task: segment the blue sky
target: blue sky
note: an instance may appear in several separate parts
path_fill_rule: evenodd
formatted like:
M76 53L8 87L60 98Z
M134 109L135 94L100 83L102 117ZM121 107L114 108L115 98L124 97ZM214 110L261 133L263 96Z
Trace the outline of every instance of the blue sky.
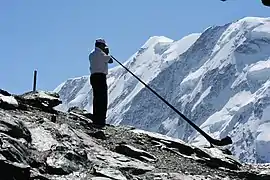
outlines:
M41 1L35 0L0 0L0 88L7 90L13 93L23 93L32 89L33 69L38 69L38 77L37 88L44 90L53 90L58 85L69 78L76 77L89 74L89 66L88 55L93 47L94 40L99 37L105 38L110 46L111 53L120 60L124 61L141 47L150 36L161 35L177 40L191 33L201 32L208 27L214 25L220 25L248 16L268 17L270 14L270 8L263 6L259 0L229 0L225 3L218 0L170 0L166 1L156 0L138 0L134 1L120 0L45 0Z

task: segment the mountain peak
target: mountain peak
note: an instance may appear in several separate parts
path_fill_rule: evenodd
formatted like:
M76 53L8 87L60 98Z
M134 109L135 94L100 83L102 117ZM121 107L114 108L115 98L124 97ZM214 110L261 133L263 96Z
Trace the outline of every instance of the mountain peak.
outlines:
M154 45L158 43L172 43L173 41L173 40L164 36L151 36L145 43L142 47L142 48L146 48L150 46Z
M237 21L240 22L245 22L254 23L263 22L270 21L270 18L268 17L256 17L248 16L243 18L242 18Z

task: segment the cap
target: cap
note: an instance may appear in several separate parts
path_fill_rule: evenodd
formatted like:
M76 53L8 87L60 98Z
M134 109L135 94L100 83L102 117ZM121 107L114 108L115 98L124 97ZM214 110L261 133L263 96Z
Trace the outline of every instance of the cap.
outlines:
M96 43L102 43L106 45L106 41L104 39L100 38L98 38L97 40L96 38Z

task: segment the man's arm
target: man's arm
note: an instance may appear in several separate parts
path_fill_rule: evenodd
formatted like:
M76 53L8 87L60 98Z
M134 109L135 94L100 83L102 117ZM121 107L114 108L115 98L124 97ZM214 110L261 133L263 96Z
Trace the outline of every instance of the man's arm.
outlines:
M101 53L97 53L99 54L97 55L99 60L107 63L110 63L111 60L111 56L109 55L107 55L103 52L99 52Z
M109 48L107 47L106 46L104 50L106 51L104 51L107 56L110 56L110 58L108 62L110 64L114 63L113 62L113 60L109 54Z

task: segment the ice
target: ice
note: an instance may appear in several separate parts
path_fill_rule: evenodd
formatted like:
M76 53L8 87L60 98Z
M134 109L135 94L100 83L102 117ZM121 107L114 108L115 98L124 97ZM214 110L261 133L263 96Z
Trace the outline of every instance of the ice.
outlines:
M226 130L225 127L230 125L231 121L232 121L235 114L237 112L244 106L251 101L253 96L252 96L251 92L247 91L242 91L237 94L228 101L221 111L215 113L208 118L200 127L201 128L205 131L211 135L215 136L213 137L218 137L222 132L222 130ZM198 135L194 140L194 144L199 145L205 144L208 141L203 140L202 142L202 137Z
M204 72L205 74L205 70L203 66L201 69L200 67L197 71L193 72L192 72L184 79L183 80L181 83L181 87L183 90L184 91L188 90L189 89L194 89L194 88L197 84L203 74Z
M258 142L259 141L263 141L267 142L270 141L270 133L269 135L268 130L270 130L270 122L262 124L258 127L258 130L256 130L260 133L257 137ZM270 107L269 109L268 107L268 115L269 113ZM269 117L268 122L270 119Z
M265 81L269 79L270 77L270 59L266 61L260 61L250 67L247 73L247 78L254 81Z
M194 111L196 107L197 106L202 102L205 97L208 97L206 96L210 93L211 89L211 86L207 88L202 94L197 102L196 102L191 110L192 111Z
M55 92L59 92L66 83L67 82L62 82L61 84L56 87L53 91Z
M261 124L258 128L258 135L255 142L256 142L256 148L258 156L261 162L269 162L270 160L270 150L269 152L270 146L270 137L269 132L270 126L270 122L269 122ZM269 112L269 107L268 110Z
M176 127L178 123L178 119L177 118L173 119L168 118L167 120L166 118L166 120L162 122L162 124L164 128L164 129L169 130L173 127Z
M163 56L165 56L164 60L165 62L168 61L175 60L178 56L182 54L190 48L200 36L202 34L198 33L195 33L191 34L182 38L181 40L174 42L173 43L168 50L165 51Z
M89 93L90 88L92 88L90 85L90 81L86 81L86 82L80 91L79 91L77 96L71 101L70 100L69 107L75 106L80 107L80 103L88 99Z
M261 22L261 25L253 29L251 34L251 38L255 39L260 38L264 37L262 38L266 39L267 37L269 40L270 36L269 28L270 24L270 18L266 18L268 19L261 19L260 24Z
M148 48L154 44L158 43L159 42L169 42L169 43L173 42L173 40L168 38L164 36L154 36L150 37L142 47L143 48Z

